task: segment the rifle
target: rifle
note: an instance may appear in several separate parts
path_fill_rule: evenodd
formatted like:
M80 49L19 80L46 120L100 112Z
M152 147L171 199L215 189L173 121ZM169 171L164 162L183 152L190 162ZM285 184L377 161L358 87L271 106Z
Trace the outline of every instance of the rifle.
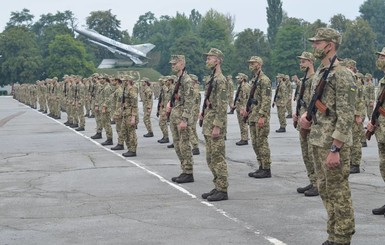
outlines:
M163 95L162 97L164 90L163 92L163 88L162 87L158 98L158 100L157 111L156 116L159 117L159 113L161 105L163 98L162 99Z
M248 119L249 115L251 111L251 107L253 104L257 105L258 103L258 101L254 98L254 94L258 84L258 79L260 75L260 71L259 71L253 83L253 85L250 91L250 92L246 106L247 117L246 115L243 119L244 123L246 123Z
M277 86L275 92L274 98L273 101L272 108L274 108L275 104L278 94L279 88L281 84L282 81L280 81Z
M171 108L175 106L175 101L177 98L178 92L181 85L181 80L183 75L185 71L185 66L182 71L174 88L174 89L170 102L170 106ZM171 113L172 112L167 112L167 115L168 121Z
M211 110L212 106L209 100L213 87L213 82L216 70L216 68L214 68L210 77L210 79L208 83L208 86L206 95L204 99L202 108L201 117L202 119L199 120L199 126L202 127L203 125L203 120L206 108L207 108L207 105Z
M236 104L238 100L239 95L241 90L242 83L241 82L238 86L234 100L233 104L233 108L231 108L230 113L234 113L234 111L236 108Z
M385 100L385 87L383 87L381 92L377 100L376 105L373 111L371 118L371 123L374 127L377 123L378 125L378 119L380 115L385 116L385 109L381 106ZM372 131L367 130L365 134L366 139L370 140L372 135L374 134L374 130Z
M295 113L298 119L300 112L301 105L305 107L306 103L303 101L303 97L305 89L305 84L307 79L307 75L309 68L308 66L305 71L304 76L301 83L301 87L299 93L296 103L296 109ZM294 128L297 128L298 122L299 121L293 121ZM297 88L296 91L297 93Z
M336 54L331 60L330 66L328 68L323 74L320 81L317 86L307 109L307 113L306 118L309 122L313 119L313 116L315 118L315 122L316 124L316 120L315 115L318 109L319 111L327 116L329 115L329 109L322 103L321 99L323 92L325 86L327 81L326 80L330 72L337 57Z

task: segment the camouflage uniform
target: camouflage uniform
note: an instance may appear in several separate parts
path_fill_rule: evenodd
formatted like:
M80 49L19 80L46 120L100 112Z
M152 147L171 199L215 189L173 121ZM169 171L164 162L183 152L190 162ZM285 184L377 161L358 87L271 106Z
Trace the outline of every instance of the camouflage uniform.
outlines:
M101 95L100 99L99 104L101 110L101 117L102 127L105 129L106 133L107 141L110 140L112 141L113 136L111 124L111 102L110 97L113 92L113 88L111 87L110 82L106 82L106 83L102 91L101 90Z
M277 78L278 84L276 90L276 94L274 104L276 105L277 109L278 117L280 125L280 129L285 129L287 124L285 115L286 111L287 99L287 89L286 82L283 80L285 79L283 74L278 74L276 78Z
M236 80L237 78L239 84L237 90L239 89L239 94L237 99L235 102L237 116L239 127L240 127L241 141L246 142L248 141L249 136L248 131L248 127L247 123L244 122L244 119L240 112L242 111L240 110L245 110L248 98L250 91L250 87L248 83L247 84L248 78L247 74L239 73L236 77Z
M190 142L191 142L192 147L193 151L196 155L199 154L199 140L196 127L199 115L201 100L200 88L198 79L196 75L190 74L190 76L194 82L193 87L194 85L194 93L193 98L194 96L193 110L192 117L192 121L189 125Z
M79 77L75 85L75 95L74 108L75 112L74 114L76 117L78 122L79 130L76 131L79 131L85 127L84 111L84 107L86 94L85 86L80 79Z
M169 76L159 82L163 83L164 82L165 83L161 86L159 98L158 97L159 111L158 110L157 114L159 117L159 126L162 132L163 136L161 140L158 140L159 143L167 143L169 142L169 138L167 120L166 106L170 98L172 91L170 88L171 81L170 83L171 76L170 78Z
M143 93L142 91L143 111L143 115L144 113L143 120L145 126L149 135L153 133L150 115L151 117L151 112L153 104L153 92L148 78L142 78L142 82L148 83L149 84L144 84L142 85Z
M313 118L317 118L317 123L313 122L309 136L309 143L312 145L319 192L328 215L327 227L328 241L336 243L350 243L351 238L355 231L354 212L352 204L351 193L348 180L350 168L350 148L352 144L352 126L354 115L354 108L356 93L355 89L354 78L351 73L347 68L335 63L328 75L321 99L330 112L328 116L318 110ZM315 37L308 39L311 41L328 41L336 43L340 43L341 37L334 29L328 28L319 28ZM344 143L340 153L340 164L334 168L327 167L327 158L330 153L330 150L334 139ZM323 74L329 66L326 67L321 63L315 74L312 87L313 91L320 81Z
M124 99L124 103L122 115L122 122L121 133L126 143L128 151L127 153L123 153L123 156L136 156L137 146L137 139L136 128L139 121L138 106L138 88L133 85L133 81L131 80L127 83L132 83L128 87L126 83L122 85L126 87L123 89ZM131 120L134 118L135 122L133 126L131 123ZM129 155L124 155L128 153L133 153Z
M123 89L121 85L122 84L117 83L117 87L113 94L112 95L111 101L114 105L114 109L112 112L112 116L116 126L116 130L118 137L118 143L116 144L123 146L125 140L121 132L122 124L122 115L124 103L123 98L123 93L125 93L125 88Z

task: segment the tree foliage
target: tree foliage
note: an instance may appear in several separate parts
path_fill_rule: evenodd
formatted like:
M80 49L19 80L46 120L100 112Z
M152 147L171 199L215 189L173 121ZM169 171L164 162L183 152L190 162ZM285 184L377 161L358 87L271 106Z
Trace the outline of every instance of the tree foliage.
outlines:
M381 48L385 46L385 14L384 16L385 10L385 1L383 0L366 0L360 7L359 12L361 13L361 17L368 22L370 26L376 35L376 46L377 50L383 49Z
M267 32L267 36L270 43L274 45L275 41L275 38L278 31L278 29L282 22L282 4L281 0L267 0L268 6L266 9L268 26Z

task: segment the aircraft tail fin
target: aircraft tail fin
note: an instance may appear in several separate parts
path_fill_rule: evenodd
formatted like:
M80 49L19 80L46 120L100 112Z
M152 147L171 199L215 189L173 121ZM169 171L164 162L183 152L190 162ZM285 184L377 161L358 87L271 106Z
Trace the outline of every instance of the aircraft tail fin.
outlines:
M155 45L149 43L145 43L145 44L134 45L130 45L134 48L140 51L145 55L155 47Z

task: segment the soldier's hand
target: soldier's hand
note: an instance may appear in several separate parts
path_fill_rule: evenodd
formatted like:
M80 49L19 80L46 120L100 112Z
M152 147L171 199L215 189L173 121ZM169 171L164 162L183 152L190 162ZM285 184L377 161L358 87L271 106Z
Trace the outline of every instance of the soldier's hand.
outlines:
M213 139L217 139L219 137L220 133L220 128L216 126L215 125L212 131L212 137Z
M135 116L131 116L130 124L133 126L135 125L136 121L135 120Z
M261 128L265 125L265 122L264 117L259 117L258 122L258 127Z
M171 111L171 103L169 102L168 101L166 109L167 113L170 113Z
M199 120L203 120L204 118L204 117L201 112L199 115Z
M375 127L371 122L370 120L367 125L367 129L368 131L373 132L375 129Z
M369 107L373 108L374 107L374 103L372 102L370 102L369 105Z
M306 111L302 116L301 115L300 122L301 128L308 130L309 130L311 126L311 122L306 119L307 113Z
M102 113L106 113L106 107L103 106L102 109Z
M99 111L99 107L97 106L95 106L95 111L98 112Z
M329 169L333 169L339 166L340 164L340 156L339 152L329 152L328 157L327 155L327 160L326 165Z
M187 122L186 122L182 120L179 125L179 127L182 131L183 130L187 128Z
M362 123L362 117L360 116L355 116L355 121L357 125L363 124Z
M298 115L297 117L296 113L294 113L292 114L293 122L298 122Z
M151 113L151 108L147 108L147 112L150 113Z

